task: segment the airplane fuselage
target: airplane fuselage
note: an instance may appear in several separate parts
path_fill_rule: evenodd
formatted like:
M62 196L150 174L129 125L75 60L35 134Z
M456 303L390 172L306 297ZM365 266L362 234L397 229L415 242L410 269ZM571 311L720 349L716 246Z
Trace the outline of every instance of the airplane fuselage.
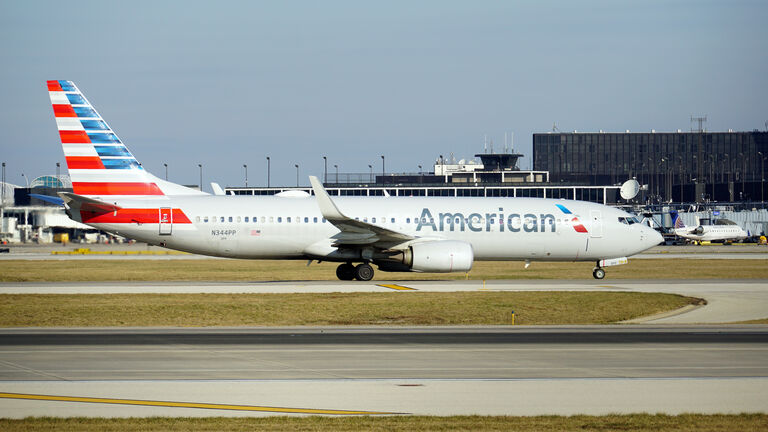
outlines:
M640 224L630 225L619 223L617 218L629 215L617 209L588 202L530 198L366 197L333 197L336 206L351 218L425 240L457 240L471 244L475 260L522 260L587 261L632 255L653 246L659 239L654 231ZM86 212L72 216L82 222L111 233L174 249L206 255L253 259L320 259L334 261L330 239L341 231L323 218L315 198L231 196L180 196L138 200L125 199L114 202L123 209L114 212L91 215ZM142 217L131 217L135 213Z

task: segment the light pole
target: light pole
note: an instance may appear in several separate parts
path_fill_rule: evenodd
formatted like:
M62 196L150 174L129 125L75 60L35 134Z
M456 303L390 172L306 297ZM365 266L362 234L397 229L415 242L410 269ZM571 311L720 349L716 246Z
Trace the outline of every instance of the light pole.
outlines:
M764 183L765 179L764 170L764 165L765 157L762 152L757 152L760 156L761 172L761 203L764 203Z
M0 179L0 207L1 209L3 205L4 207L5 183L5 173L6 163L4 162L3 161L1 165L2 171Z
M325 156L323 156L324 164L324 183L327 183L327 157Z
M168 181L168 165L167 163L163 163L165 170L165 180Z
M338 165L336 164L334 164L334 165L336 176L335 184L336 182L338 185L339 179Z
M381 155L382 163L382 176L385 176L385 156L383 155Z
M712 189L711 200L715 202L715 189L714 170L714 166L715 162L714 159L714 155L710 155L709 157L710 165L710 181L712 185Z
M201 192L203 191L202 184L202 179L203 165L199 163L198 165L199 169L199 187Z
M247 189L248 185L248 169L247 164L243 164L243 165L245 172L245 186Z
M297 164L295 164L296 172L296 187L299 187L299 165Z
M368 166L370 171L369 180L371 182L373 182L372 165L370 163Z
M21 173L21 176L25 179L26 183L27 189L29 189L29 181L27 176L23 173Z
M60 162L56 162L56 178L60 185L61 183L62 187L63 185L60 178Z
M741 175L742 182L741 197L746 198L745 184L746 172L746 161L744 157L744 154L740 152L739 156L742 162L742 166Z
M271 164L270 157L268 156L266 157L267 163L267 174L268 172L267 179L267 187L270 187L270 162Z

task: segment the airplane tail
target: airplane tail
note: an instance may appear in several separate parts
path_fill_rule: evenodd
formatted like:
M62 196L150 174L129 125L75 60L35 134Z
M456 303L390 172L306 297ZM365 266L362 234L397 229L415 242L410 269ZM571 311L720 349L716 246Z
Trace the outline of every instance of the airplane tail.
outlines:
M62 80L48 80L47 85L73 187L73 192L78 195L94 197L115 197L134 198L159 197L167 195L189 195L202 193L158 178L147 172L87 100L73 82Z
M670 211L670 214L672 218L673 226L674 229L678 229L685 228L683 221L678 212L673 210L674 211Z

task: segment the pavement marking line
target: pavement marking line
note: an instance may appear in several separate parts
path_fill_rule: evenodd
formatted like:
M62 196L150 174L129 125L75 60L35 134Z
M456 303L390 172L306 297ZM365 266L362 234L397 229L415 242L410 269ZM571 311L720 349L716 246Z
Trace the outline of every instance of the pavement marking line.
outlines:
M11 399L72 402L114 404L165 407L208 409L267 412L306 414L347 415L389 415L402 414L404 413L387 412L343 410L298 408L221 404L205 403L161 401L103 398L66 396L44 395L12 393L4 393L0 392L0 398Z
M395 290L417 290L417 289L395 284L377 284L377 286L388 288Z

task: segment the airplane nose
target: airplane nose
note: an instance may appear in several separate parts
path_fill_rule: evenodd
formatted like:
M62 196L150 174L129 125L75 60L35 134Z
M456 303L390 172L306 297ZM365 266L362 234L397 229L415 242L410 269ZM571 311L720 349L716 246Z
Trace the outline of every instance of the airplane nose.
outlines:
M664 240L662 235L657 231L649 227L646 227L646 244L648 248L655 246L659 244Z

